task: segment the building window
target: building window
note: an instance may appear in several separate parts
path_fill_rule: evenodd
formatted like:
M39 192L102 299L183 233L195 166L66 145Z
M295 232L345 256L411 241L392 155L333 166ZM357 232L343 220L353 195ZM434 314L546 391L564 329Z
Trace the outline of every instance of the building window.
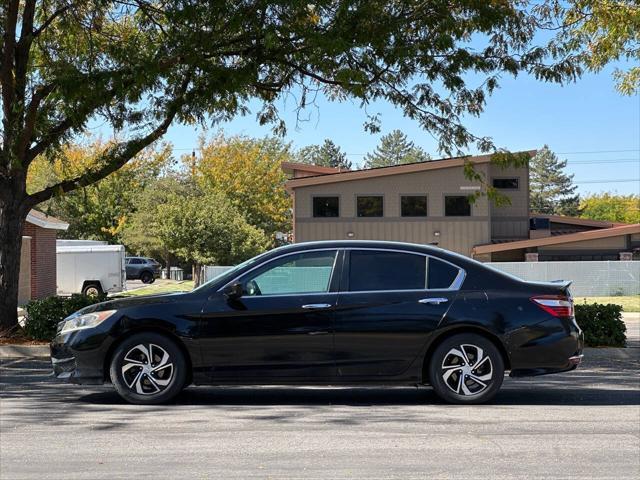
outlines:
M401 217L427 217L427 197L423 196L403 195L401 198Z
M471 216L471 207L468 196L445 196L445 216Z
M357 217L383 217L383 196L357 196Z
M335 196L329 196L325 197L313 197L313 217L339 217L339 197Z
M493 187L497 189L516 190L519 188L519 178L497 178L493 180Z

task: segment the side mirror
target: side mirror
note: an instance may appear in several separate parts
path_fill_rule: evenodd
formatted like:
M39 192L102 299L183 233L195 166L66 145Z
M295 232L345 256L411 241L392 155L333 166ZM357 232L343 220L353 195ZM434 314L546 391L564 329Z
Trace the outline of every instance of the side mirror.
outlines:
M224 296L229 300L234 300L240 298L243 294L243 288L242 284L238 283L233 283L225 288L223 292Z

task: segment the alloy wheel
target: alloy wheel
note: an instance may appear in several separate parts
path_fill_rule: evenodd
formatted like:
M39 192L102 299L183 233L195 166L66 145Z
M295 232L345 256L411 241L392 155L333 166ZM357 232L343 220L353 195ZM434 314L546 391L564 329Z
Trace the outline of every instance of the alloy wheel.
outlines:
M482 348L476 345L470 344L462 344L458 346L451 348L444 357L441 367L441 374L444 382L450 390L459 395L468 396L478 395L486 390L490 386L493 373L493 365L489 356L485 354Z
M174 366L170 355L165 349L153 343L147 344L139 344L130 349L126 354L123 359L121 370L123 380L128 388L138 394L143 395L150 395L157 394L165 390L170 383L174 373Z

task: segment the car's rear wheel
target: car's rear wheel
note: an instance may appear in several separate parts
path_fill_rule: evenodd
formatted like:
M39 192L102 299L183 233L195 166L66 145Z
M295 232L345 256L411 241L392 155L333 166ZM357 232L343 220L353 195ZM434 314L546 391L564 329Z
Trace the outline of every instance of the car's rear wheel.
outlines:
M117 347L112 357L110 367L110 378L118 394L128 402L138 404L156 404L168 402L176 396L185 386L188 366L183 353L173 341L162 335L152 332L144 332L130 336Z
M149 272L142 272L140 276L140 280L145 284L148 284L153 283L154 279L153 275Z
M461 333L445 339L435 349L429 363L429 380L437 395L446 402L461 404L475 404L490 401L498 392L502 384L504 376L504 362L500 352L493 342L480 335L471 333Z

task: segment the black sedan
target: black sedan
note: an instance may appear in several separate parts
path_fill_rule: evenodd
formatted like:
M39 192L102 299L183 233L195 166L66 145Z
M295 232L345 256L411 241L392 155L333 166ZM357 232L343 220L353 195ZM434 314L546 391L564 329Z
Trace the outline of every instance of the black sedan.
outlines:
M276 249L243 263L189 293L163 295L114 300L87 307L61 322L50 349L55 376L80 384L100 384L110 380L119 394L131 403L149 404L169 401L189 384L206 385L290 384L295 385L431 385L439 397L448 402L465 404L489 401L499 390L506 370L513 376L537 375L572 370L582 361L583 335L575 321L568 282L536 283L522 281L465 257L435 247L390 242L336 241L296 244Z

